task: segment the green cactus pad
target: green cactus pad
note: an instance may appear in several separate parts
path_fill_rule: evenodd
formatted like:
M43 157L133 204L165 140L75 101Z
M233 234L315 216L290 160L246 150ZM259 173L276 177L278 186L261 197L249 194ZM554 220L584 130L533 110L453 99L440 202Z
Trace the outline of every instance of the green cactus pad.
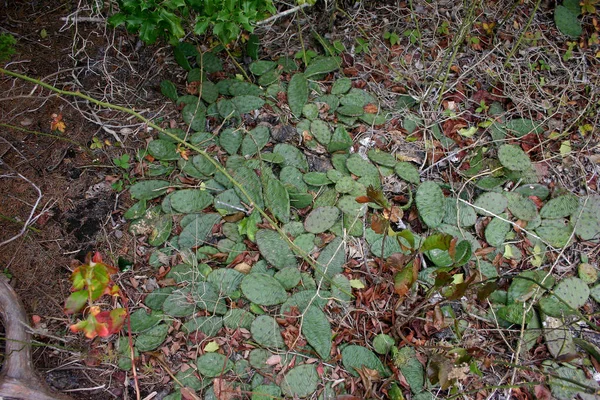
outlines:
M330 228L338 219L340 215L340 211L337 207L331 206L324 207L319 207L314 209L306 218L304 224L306 231L315 234L324 232Z
M246 297L251 301L256 304L269 306L272 305L280 304L286 301L288 297L284 287L274 278L269 275L262 273L251 273L253 274L246 275L242 281L241 288L244 295Z
M547 315L544 320L543 327L544 336L549 352L554 358L558 358L559 356L576 354L576 348L571 334L568 328L560 318L555 318Z
M328 178L326 173L320 172L309 172L305 174L304 173L303 179L306 184L313 186L324 186L332 184L333 182Z
M502 194L494 192L486 192L479 196L474 202L475 210L478 214L488 216L496 215L500 214L504 212L508 205L508 201Z
M219 144L228 154L232 155L236 154L240 147L243 139L243 135L241 131L229 128L221 132L219 136Z
M317 372L316 365L312 364L304 364L293 368L285 375L280 385L282 392L287 396L293 398L304 398L310 396L316 392L319 380L319 376Z
M559 282L553 291L554 295L544 296L540 301L540 309L546 314L558 318L564 315L572 314L586 303L590 294L590 290L587 284L580 279L575 277L570 277ZM563 300L566 304L560 301L559 298Z
M342 268L346 259L345 247L341 238L337 237L329 243L321 252L317 260L317 265L316 267L317 271L315 278L320 282L325 276L328 277L327 281L331 279L333 276L342 272Z
M278 180L273 178L268 180L264 192L265 203L267 207L278 220L284 223L288 223L290 216L290 197L284 185Z
M214 378L225 374L229 371L233 369L233 362L223 355L218 353L207 353L198 357L196 363L198 372L202 375L208 378Z
M346 276L342 274L337 274L332 277L331 290L333 298L340 302L345 303L349 302L352 297L352 288L350 282Z
M519 193L525 197L534 196L538 197L541 200L545 200L549 196L550 192L547 186L539 184L531 183L533 184L528 184L518 187L515 192Z
M531 162L529 158L525 153L520 147L513 145L505 144L499 147L498 156L500 161L504 167L510 170L515 171L523 171L529 169L531 166Z
M297 267L297 262L294 253L290 250L288 245L277 232L269 230L263 229L256 232L256 241L260 252L268 263L279 269L287 267Z
M342 126L338 126L335 130L329 143L327 149L330 153L334 153L340 151L346 151L353 145L352 138L345 128Z
M297 117L301 117L302 110L308 99L308 84L307 77L302 73L298 73L293 75L289 83L287 93L288 102L291 112Z
M252 96L259 97L265 94L263 92L259 86L250 83L245 81L233 80L229 87L229 94L233 96Z
M508 204L508 208L511 213L517 218L521 220L528 221L534 220L538 216L538 212L535 203L531 199L523 197L523 196L517 193L507 193Z
M242 328L249 330L253 321L254 321L255 317L251 312L241 309L229 309L223 317L223 325L231 329L235 329Z
M320 143L325 146L326 146L330 143L332 134L329 126L324 120L316 119L311 122L310 127L310 131L313 137Z
M358 154L351 154L346 161L346 166L351 173L360 177L367 176L374 176L379 177L379 172L377 168L370 162L364 159Z
M187 249L204 245L211 232L213 227L221 218L220 214L212 213L206 214L197 214L193 215L192 219L185 227L182 231L179 236L178 244L181 249Z
M199 212L213 203L213 198L207 190L192 189L176 190L171 197L171 207L175 210L182 213L194 213Z
M584 198L581 198L579 202L579 208L571 217L571 224L575 226L575 233L583 240L595 240L600 238L600 196L595 195Z
M270 132L268 127L260 125L248 132L244 137L241 144L241 154L245 157L253 156L263 149L268 142L270 138Z
M349 345L344 348L341 353L342 357L342 362L346 370L352 375L356 377L359 377L358 371L365 367L379 372L380 376L385 377L390 376L390 371L386 368L375 354L366 348L358 345Z
M229 296L238 289L244 276L245 275L233 269L221 268L212 271L207 277L207 281L212 283L218 290L222 295Z
M306 78L310 78L314 76L319 75L325 74L339 69L341 61L338 57L320 57L316 58L309 64L304 73Z
M265 315L260 315L252 322L250 330L253 338L259 345L270 348L281 349L285 348L285 344L277 321L272 317Z
M147 147L148 153L157 159L163 161L168 161L177 160L181 157L177 151L177 148L175 144L167 140L157 139L149 142Z
M164 194L169 187L170 183L168 181L160 180L149 180L145 181L141 181L136 183L129 188L130 195L133 199L142 200L150 200L160 196Z
M561 218L570 216L577 211L579 205L579 201L577 197L571 194L559 196L549 201L544 205L540 211L540 215L542 218L553 219Z
M216 336L223 326L223 318L218 316L204 316L200 317L194 317L185 323L182 327L184 332L188 333L199 332L203 332L207 337L212 337Z
M374 149L370 149L367 153L368 158L374 163L392 168L396 166L397 162L395 157L389 153L380 150Z
M420 185L417 191L415 201L421 218L426 225L431 228L438 227L444 219L446 207L446 201L441 189L437 183L430 181L426 181Z
M470 205L466 204L461 201L454 198L449 197L445 199L446 206L446 210L443 222L447 224L463 227L469 227L475 225L477 218L476 212Z
M489 245L493 247L499 247L503 244L507 234L511 231L511 224L499 218L495 217L488 224L485 230L485 238ZM499 216L505 219L507 218L506 214L500 214Z
M569 223L561 219L547 219L542 220L541 225L535 228L535 231L537 235L552 246L557 248L561 248L567 246L571 239L573 231L573 226Z
M543 127L539 124L530 119L518 118L510 121L506 122L505 129L511 133L516 137L521 137L533 132L534 133L539 134L544 131Z
M396 164L394 169L395 173L402 179L410 183L416 184L420 184L420 176L419 172L416 167L414 167L411 163L407 162L400 162Z
M334 95L341 95L346 93L351 89L352 85L352 81L348 78L341 78L336 80L332 86L331 90L331 94Z
M166 338L169 329L169 325L165 324L159 324L141 334L138 335L135 341L135 347L138 351L143 352L155 350L157 348L163 343Z
M284 268L275 273L274 278L285 288L283 289L289 290L295 287L299 284L301 279L301 275L300 271L296 268L288 267L290 268Z
M142 332L154 326L163 320L164 316L163 312L157 311L152 311L151 313L147 313L145 309L139 309L130 314L131 328L132 333L137 333Z
M303 314L302 329L302 333L310 345L314 348L317 353L324 361L329 359L332 346L332 336L331 327L328 319L324 312L319 308L313 305L310 305Z
M283 143L279 143L273 148L273 153L280 154L284 157L283 165L297 168L302 172L306 172L309 168L307 159L305 155L296 147L289 144Z

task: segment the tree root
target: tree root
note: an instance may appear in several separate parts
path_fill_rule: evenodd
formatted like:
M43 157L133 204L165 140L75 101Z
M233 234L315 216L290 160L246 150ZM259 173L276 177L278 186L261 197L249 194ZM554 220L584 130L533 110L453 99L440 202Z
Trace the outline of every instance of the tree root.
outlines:
M26 327L28 326L27 317L24 307L13 288L7 283L5 278L0 275L0 313L6 333L5 344L5 358L0 375L0 397L7 399L40 400L71 400L68 396L53 392L35 372L33 367L31 353L31 336Z

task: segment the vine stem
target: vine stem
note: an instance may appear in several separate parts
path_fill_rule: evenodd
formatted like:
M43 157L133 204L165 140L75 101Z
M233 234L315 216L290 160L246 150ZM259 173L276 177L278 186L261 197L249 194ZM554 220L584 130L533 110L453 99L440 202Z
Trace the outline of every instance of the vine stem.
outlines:
M502 67L506 68L510 60L514 55L520 46L520 45L532 22L534 17L538 10L542 0L537 0L534 9L529 18L526 25L523 30L514 46L513 46L504 63Z

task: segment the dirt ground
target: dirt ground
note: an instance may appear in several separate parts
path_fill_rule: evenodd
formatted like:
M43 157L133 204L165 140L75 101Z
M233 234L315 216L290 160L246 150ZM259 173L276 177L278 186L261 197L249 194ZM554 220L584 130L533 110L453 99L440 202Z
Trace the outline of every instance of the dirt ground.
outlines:
M84 258L89 251L96 250L115 258L122 253L130 260L131 246L118 211L125 203L110 186L117 172L110 160L127 152L141 136L137 134L142 127L138 124L126 126L119 120L119 132L99 127L100 120L105 126L118 119L118 115L95 110L88 104L63 98L29 84L2 77L0 81L0 174L0 242L5 242L0 253L0 267L20 296L29 315L41 317L34 337L41 344L52 344L52 347L40 346L34 353L36 367L44 373L50 386L80 398L122 398L124 376L113 375L105 369L95 369L98 357L82 365L87 356L94 353L94 345L67 332L69 322L62 309L70 287L69 279L71 264ZM0 32L12 34L17 40L17 53L5 67L54 85L95 94L97 98L121 99L122 103L148 110L159 109L158 76L163 67L154 53L164 51L159 48L138 50L126 37L110 38L120 42L116 46L107 44L103 24L92 22L74 24L63 19L78 9L76 2L58 1L3 1L0 5ZM60 115L66 126L64 133L51 132L51 122ZM111 87L110 76L130 84L131 88ZM89 149L94 136L105 144L99 149ZM103 71L108 65L113 71Z

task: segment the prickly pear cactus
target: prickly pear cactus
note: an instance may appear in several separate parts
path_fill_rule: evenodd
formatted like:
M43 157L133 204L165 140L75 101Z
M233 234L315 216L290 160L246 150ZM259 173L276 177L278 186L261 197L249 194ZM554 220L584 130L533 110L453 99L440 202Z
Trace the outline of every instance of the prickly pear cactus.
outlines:
M550 316L558 318L564 315L571 314L586 303L590 294L590 288L581 279L574 277L564 279L558 283L554 290L554 295L549 295L542 298L539 303L542 312Z
M476 199L474 203L475 209L478 214L488 216L497 215L501 213L507 208L508 202L506 198L502 194L493 192L486 192L481 195Z
M567 246L571 239L573 231L573 226L568 222L562 219L545 219L541 221L541 225L535 228L535 232L544 240L554 247L559 248Z
M571 224L575 226L575 233L583 240L594 240L600 238L600 195L594 195L586 198L581 198L579 202L579 208L571 217Z
M262 273L253 273L245 276L241 283L241 288L243 293L248 299L254 303L267 306L279 304L285 302L288 296L284 288L279 281L269 275Z
M441 189L437 183L430 181L426 181L421 184L418 189L416 195L416 204L420 215L424 223L431 228L436 228L442 223L445 215L446 207L446 203L444 195Z
M293 114L297 117L301 117L302 110L308 99L308 83L307 79L305 75L301 73L298 73L293 75L289 83L287 92L288 98L288 103Z
M265 347L280 349L285 348L285 344L277 321L272 317L265 315L260 315L252 322L250 331L254 340L259 344Z
M315 364L305 364L292 368L284 377L280 386L283 393L290 398L304 398L312 395L316 391L319 380L319 376Z
M510 170L515 171L525 171L531 167L531 162L529 158L525 153L520 147L513 145L505 144L499 147L498 156L501 163L504 167Z
M316 234L324 232L332 227L339 218L340 214L340 210L336 207L333 206L317 207L306 217L304 224L306 231L310 233Z
M574 213L577 209L579 204L577 197L571 194L556 197L544 205L540 211L540 215L542 218L553 219L567 217Z

